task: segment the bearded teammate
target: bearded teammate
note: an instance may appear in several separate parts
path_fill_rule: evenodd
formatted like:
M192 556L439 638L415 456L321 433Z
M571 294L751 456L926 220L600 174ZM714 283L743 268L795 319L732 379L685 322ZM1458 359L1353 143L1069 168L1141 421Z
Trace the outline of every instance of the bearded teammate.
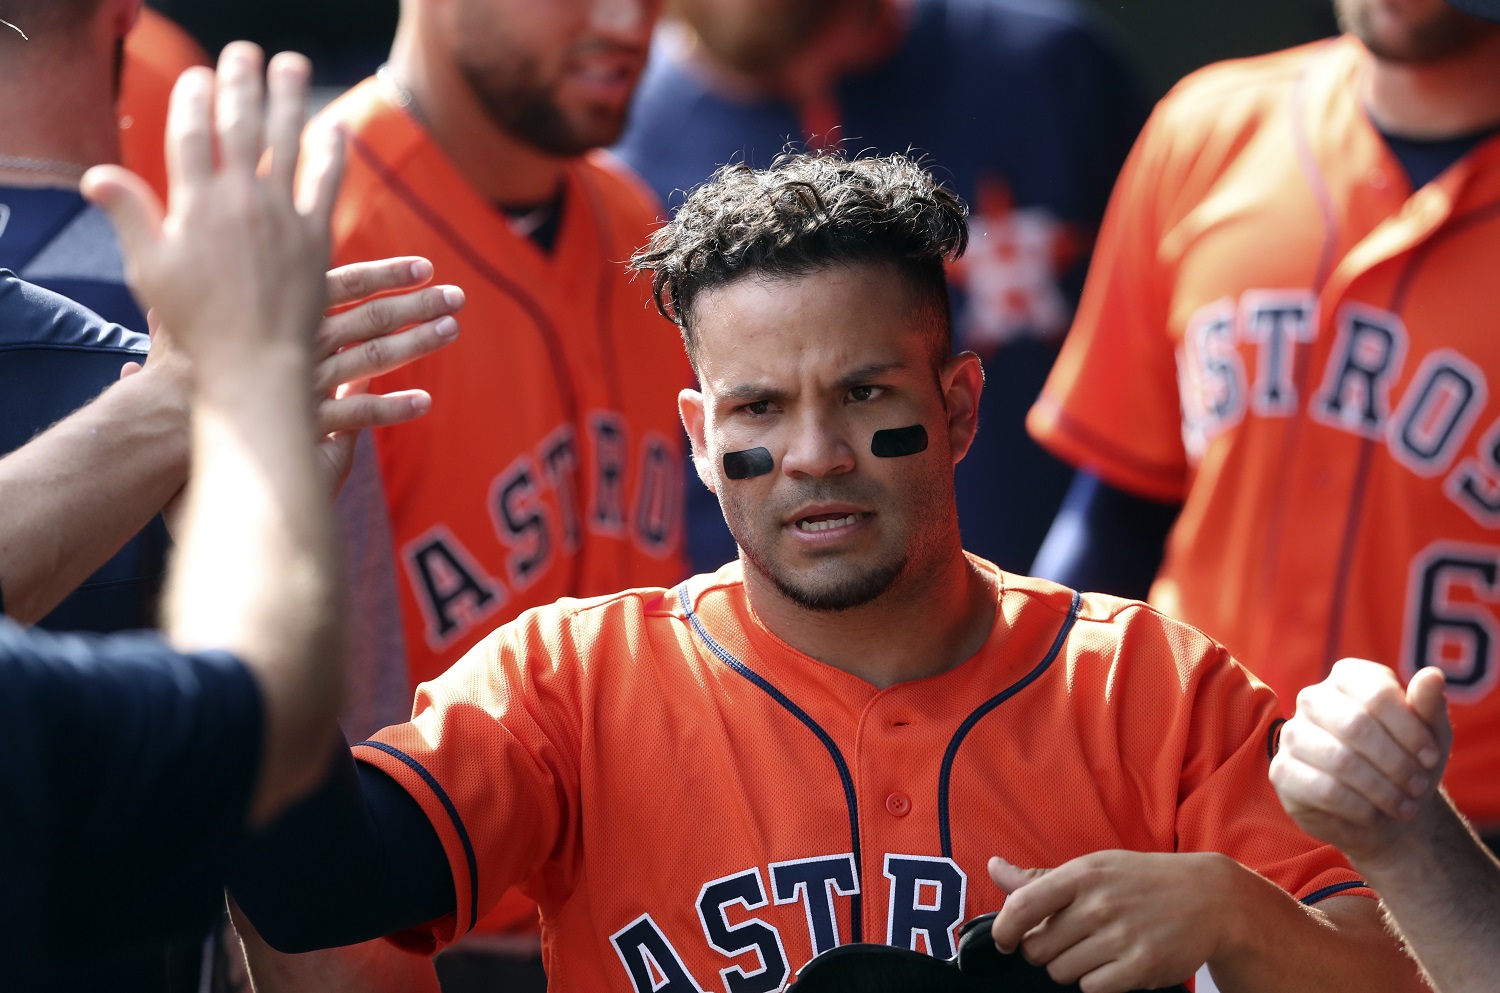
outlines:
M444 671L493 628L531 606L557 599L675 581L685 573L681 549L682 443L671 402L691 371L623 263L655 222L659 210L633 177L599 151L618 134L657 14L655 1L406 0L388 66L332 105L320 119L349 133L349 167L334 223L336 262L394 249L431 258L439 280L460 284L467 295L467 334L453 355L425 360L375 384L381 391L421 384L444 395L425 429L375 431L340 499L356 616L352 653L365 675L355 686L372 718L347 732L355 739L408 716L412 688ZM511 904L492 925L535 932L535 907Z
M1443 668L1449 683L1456 743L1446 782L1457 804L1484 831L1500 828L1500 535L1500 338L1495 335L1493 261L1500 249L1500 27L1455 11L1439 0L1339 0L1347 35L1331 42L1210 68L1184 82L1158 106L1117 187L1075 327L1029 423L1038 439L1097 478L1086 545L1070 565L1037 565L1041 573L1073 581L1111 554L1114 536L1128 533L1142 498L1183 504L1150 595L1153 604L1217 637L1276 692L1288 717L1300 688L1318 682L1340 655L1378 660L1407 678L1427 664Z
M419 694L412 723L381 731L296 820L261 838L232 889L251 920L280 948L328 947L392 932L402 947L427 953L460 937L508 885L519 885L542 905L550 979L558 990L777 990L816 952L847 941L876 940L948 955L959 923L1007 899L994 927L996 941L1104 993L1181 982L1206 959L1229 989L1415 989L1413 969L1383 934L1369 893L1335 853L1300 834L1281 810L1265 776L1275 701L1206 637L1144 606L1008 574L961 551L951 471L973 440L982 375L972 352L952 357L944 263L963 249L964 208L907 159L791 158L766 172L730 166L697 191L637 259L683 331L704 388L679 397L701 478L716 490L741 549L740 561L676 587L552 604L503 627ZM259 989L432 986L426 961L379 942L307 957L275 955L251 934L248 945Z

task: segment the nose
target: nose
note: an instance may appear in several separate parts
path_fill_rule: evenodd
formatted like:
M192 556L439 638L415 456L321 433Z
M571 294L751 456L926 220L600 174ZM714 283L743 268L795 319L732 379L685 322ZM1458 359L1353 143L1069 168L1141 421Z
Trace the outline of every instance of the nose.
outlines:
M790 425L787 448L782 460L782 470L786 475L818 478L852 471L855 464L855 452L839 419L815 410L809 410Z
M592 21L596 31L621 43L643 46L649 42L650 35L662 7L662 0L594 0Z

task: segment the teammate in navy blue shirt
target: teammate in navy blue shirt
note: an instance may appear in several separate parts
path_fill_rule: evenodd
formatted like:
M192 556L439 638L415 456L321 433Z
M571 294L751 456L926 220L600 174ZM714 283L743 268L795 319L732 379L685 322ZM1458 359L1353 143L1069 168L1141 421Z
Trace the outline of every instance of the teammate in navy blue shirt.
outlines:
M978 439L957 473L957 497L965 547L1012 571L1028 568L1068 485L1069 471L1026 437L1022 421L1052 362L1082 285L1090 245L1116 175L1146 114L1147 104L1108 37L1079 7L1063 0L805 0L780 15L765 11L757 1L680 0L677 21L663 21L617 154L643 175L670 209L720 164L737 159L762 169L791 141L815 146L840 139L845 150L927 154L937 175L972 207L970 251L951 275L957 349L972 349L983 358L987 380ZM695 569L712 570L737 553L712 494L690 482L688 539ZM805 18L802 38L775 17Z
M41 431L87 404L119 378L121 369L128 362L144 363L149 343L147 336L110 321L62 296L19 279L15 274L0 268L0 455L17 449ZM105 632L140 628L152 625L170 538L159 515L39 623L53 629Z

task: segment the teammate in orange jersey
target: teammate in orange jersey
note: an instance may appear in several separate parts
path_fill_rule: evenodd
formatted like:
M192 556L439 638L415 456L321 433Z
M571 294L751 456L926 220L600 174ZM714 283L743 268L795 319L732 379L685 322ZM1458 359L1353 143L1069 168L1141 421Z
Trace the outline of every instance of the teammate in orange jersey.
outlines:
M966 241L963 205L909 160L791 157L766 172L728 166L695 193L635 261L653 273L659 301L680 321L703 388L678 398L701 478L717 492L742 554L737 562L669 590L641 590L527 611L419 691L412 722L379 732L295 820L260 838L232 889L249 917L278 948L332 947L382 933L421 953L454 941L512 884L540 900L550 978L558 990L779 990L814 953L848 941L879 941L949 956L959 924L1002 903L994 939L1097 993L1180 983L1207 961L1226 990L1416 990L1415 970L1382 931L1373 899L1336 852L1305 837L1282 812L1266 776L1276 702L1210 639L1146 606L1005 573L961 550L951 474L974 438L982 375L974 353L952 356L944 266ZM259 989L432 988L427 961L382 941L310 956L278 956L251 935L247 943Z
M554 599L674 582L686 574L681 527L685 453L671 400L691 376L669 326L651 309L643 284L631 280L624 263L656 222L661 210L637 179L599 149L616 139L649 43L658 0L407 0L388 66L332 105L320 118L349 132L349 166L335 221L335 260L395 249L431 258L438 278L465 288L467 335L452 355L420 362L374 385L382 390L423 386L443 395L427 428L374 432L339 500L356 616L351 655L363 673L352 688L360 715L345 727L353 739L408 717L413 687L443 672L498 624ZM523 931L522 962L539 963L535 906L512 900L481 931ZM509 975L480 983L514 984Z
M1089 504L1061 525L1083 523L1087 538L1061 563L1045 549L1035 571L1061 581L1109 589L1098 563L1121 557L1120 541L1161 546L1172 516L1149 500L1182 504L1151 591L1151 603L1213 635L1275 690L1288 717L1300 688L1318 682L1340 655L1378 660L1408 677L1427 664L1443 668L1450 686L1456 743L1447 781L1456 803L1484 832L1500 829L1500 434L1500 341L1493 317L1494 265L1500 246L1500 26L1459 12L1439 0L1338 0L1347 35L1330 42L1212 67L1186 80L1160 104L1119 180L1072 335L1029 421L1034 434L1056 453L1088 471ZM1140 536L1140 522L1155 516L1155 532Z
M167 171L163 153L168 99L177 77L188 67L209 64L208 56L192 36L168 18L150 7L142 5L136 24L125 37L118 103L121 162L148 182L164 201L167 195Z

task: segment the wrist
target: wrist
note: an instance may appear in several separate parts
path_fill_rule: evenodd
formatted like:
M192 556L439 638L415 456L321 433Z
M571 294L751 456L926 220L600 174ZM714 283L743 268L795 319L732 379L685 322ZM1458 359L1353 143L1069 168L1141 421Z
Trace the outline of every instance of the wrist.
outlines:
M295 396L311 407L311 360L306 344L301 342L281 342L246 348L223 348L210 350L194 359L193 391L196 403L218 406L226 404L285 402Z
M1219 968L1234 968L1239 964L1261 960L1273 950L1267 944L1272 931L1264 926L1266 921L1274 918L1274 905L1288 900L1287 894L1276 885L1228 856L1217 854L1215 858L1215 872L1206 882L1219 897L1212 905L1212 933L1217 935L1215 946L1208 959L1209 963Z

